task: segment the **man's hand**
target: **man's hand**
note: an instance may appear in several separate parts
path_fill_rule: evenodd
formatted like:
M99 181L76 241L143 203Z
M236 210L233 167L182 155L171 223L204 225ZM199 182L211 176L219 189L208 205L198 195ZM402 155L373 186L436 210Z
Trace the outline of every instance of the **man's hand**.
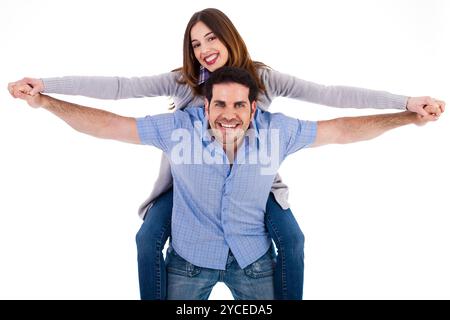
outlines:
M412 97L408 98L406 109L417 114L423 116L426 120L431 121L436 120L435 118L440 116L445 110L445 102L426 96L422 97Z
M31 107L36 108L42 106L46 97L46 96L40 94L40 93L33 95L29 94L32 90L32 88L28 85L17 85L19 86L14 86L12 91L11 93L14 97L19 98L26 101Z
M428 114L425 116L421 115L417 113L415 114L416 118L414 122L414 124L419 125L417 126L422 126L429 122L430 121L435 121L439 119L439 116L435 114L437 113L436 107L435 107L431 105L427 105L422 109Z
M8 86L8 90L13 97L16 98L23 98L22 94L25 93L33 96L37 94L42 92L44 89L44 85L42 80L40 79L30 78L26 77L21 80L14 82L9 83ZM20 95L15 95L18 94Z

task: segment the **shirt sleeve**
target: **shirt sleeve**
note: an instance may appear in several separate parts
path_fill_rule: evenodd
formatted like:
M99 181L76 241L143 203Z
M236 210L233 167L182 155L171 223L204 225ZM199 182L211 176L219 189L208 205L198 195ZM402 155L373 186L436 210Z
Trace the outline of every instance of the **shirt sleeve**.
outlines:
M364 108L387 109L406 109L408 96L393 94L388 92L348 86L329 86L303 80L291 75L282 73L269 69L265 69L261 71L261 79L266 87L270 101L279 96L289 98L296 99L332 107L345 108Z
M303 148L310 146L315 141L317 133L317 121L308 121L287 117L283 122L284 134L284 141L286 142L285 149L285 156L289 155Z
M180 79L180 72L170 72L152 76L125 78L127 77L110 77L88 76L72 76L48 78L43 78L44 88L44 93L52 93L70 95L80 95L100 99L119 99L149 97L164 96L172 96L182 100L186 100L192 96L191 90L187 84L181 84L176 81Z
M171 114L163 114L152 116L148 116L140 118L136 118L138 134L141 142L143 144L154 146L166 152L169 150L171 135L175 128L175 117L173 113Z

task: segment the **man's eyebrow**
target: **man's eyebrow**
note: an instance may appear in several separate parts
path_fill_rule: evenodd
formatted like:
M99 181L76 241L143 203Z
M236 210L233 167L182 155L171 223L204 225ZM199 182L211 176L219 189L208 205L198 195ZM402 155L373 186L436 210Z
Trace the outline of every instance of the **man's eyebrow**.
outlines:
M224 105L225 103L225 101L219 100L213 100L213 103Z
M215 33L211 31L211 32L206 33L204 36L204 38L211 34ZM195 41L199 41L197 39L193 39L192 38L191 43Z
M247 101L243 100L244 101L237 101L234 103L235 105L240 104L247 104Z

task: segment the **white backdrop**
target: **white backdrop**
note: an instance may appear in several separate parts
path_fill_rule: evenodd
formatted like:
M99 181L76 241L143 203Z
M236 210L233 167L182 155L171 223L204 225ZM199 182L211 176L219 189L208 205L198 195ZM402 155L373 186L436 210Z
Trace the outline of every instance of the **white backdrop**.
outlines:
M196 11L213 6L225 12L240 31L254 59L262 61L277 70L320 83L359 86L408 95L429 95L450 101L446 79L449 73L450 3L444 0L391 1L386 0L259 1L112 1L2 0L0 4L0 279L0 299L139 299L134 237L141 223L136 213L138 205L146 198L157 175L160 152L153 148L99 140L78 133L46 111L31 109L21 101L12 99L6 91L7 82L26 76L103 75L137 76L163 73L181 65L183 32L190 16ZM298 152L283 164L281 174L289 186L292 209L306 236L304 299L450 299L449 167L449 115L445 113L439 122L422 127L407 126L388 133L376 140L344 146L331 146ZM71 101L131 116L143 116L167 111L168 98L152 98L116 101L104 101L78 97L63 97ZM272 105L272 110L311 120L378 112L374 110L336 109L278 98ZM219 285L213 290L212 299L232 298L225 286Z

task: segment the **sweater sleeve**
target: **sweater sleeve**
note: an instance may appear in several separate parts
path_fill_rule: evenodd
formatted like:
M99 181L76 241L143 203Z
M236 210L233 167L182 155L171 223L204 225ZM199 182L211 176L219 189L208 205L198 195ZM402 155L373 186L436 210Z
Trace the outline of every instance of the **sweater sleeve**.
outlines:
M276 97L286 97L338 108L365 108L388 109L405 109L408 97L406 96L393 94L385 91L380 91L348 86L327 86L307 81L269 69L263 69L261 72L261 78L266 87L267 93L264 100L270 103Z
M177 83L180 75L178 72L170 72L154 76L126 78L122 77L101 77L95 76L91 77L83 76L73 76L53 78L43 78L44 88L44 93L52 93L70 95L79 95L101 99L119 99L149 97L162 96L170 96L185 100L188 96L192 96L189 86Z

